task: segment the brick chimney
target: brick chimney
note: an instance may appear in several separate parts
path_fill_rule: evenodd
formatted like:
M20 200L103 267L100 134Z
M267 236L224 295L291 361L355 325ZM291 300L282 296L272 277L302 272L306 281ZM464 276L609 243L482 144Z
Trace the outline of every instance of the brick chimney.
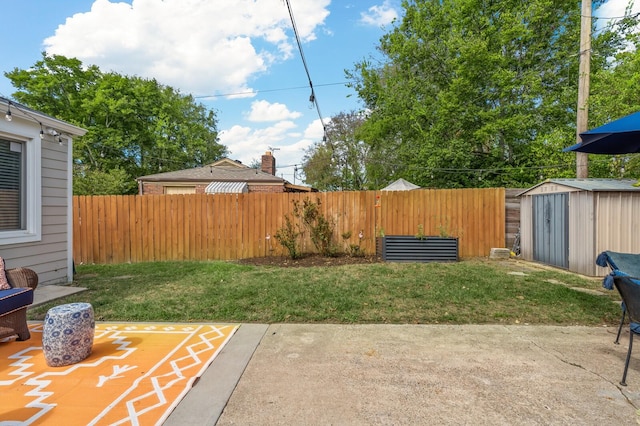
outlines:
M272 152L270 151L266 151L266 152L263 156L262 154L261 163L261 170L265 173L267 173L275 176L276 170L276 161L274 157L272 156Z

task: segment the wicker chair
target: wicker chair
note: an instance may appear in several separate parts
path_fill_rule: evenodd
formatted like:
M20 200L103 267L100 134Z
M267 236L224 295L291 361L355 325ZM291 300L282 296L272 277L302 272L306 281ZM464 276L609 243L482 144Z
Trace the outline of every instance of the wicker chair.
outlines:
M38 276L36 272L27 268L6 269L6 275L9 283L13 289L21 288L29 290L21 300L29 302L23 305L19 304L7 312L0 314L0 338L18 335L17 340L28 340L30 337L26 315L28 306L33 302L33 294L38 284ZM9 297L0 299L0 304L4 303L8 303ZM14 290L2 290L0 293L5 292L14 293Z

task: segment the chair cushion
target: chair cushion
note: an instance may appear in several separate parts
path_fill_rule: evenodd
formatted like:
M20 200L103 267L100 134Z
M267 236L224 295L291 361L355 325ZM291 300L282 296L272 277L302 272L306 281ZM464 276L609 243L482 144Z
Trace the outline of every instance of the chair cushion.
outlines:
M24 307L33 303L33 290L30 288L14 288L7 290L0 290L0 316Z

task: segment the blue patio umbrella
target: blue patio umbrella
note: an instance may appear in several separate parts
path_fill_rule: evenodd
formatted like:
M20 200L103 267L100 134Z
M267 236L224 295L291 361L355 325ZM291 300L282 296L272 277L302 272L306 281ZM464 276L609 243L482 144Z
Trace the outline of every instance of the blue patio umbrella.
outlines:
M619 119L580 134L581 142L569 147L562 149L565 153L570 151L597 154L623 154L636 153L640 152L640 111Z

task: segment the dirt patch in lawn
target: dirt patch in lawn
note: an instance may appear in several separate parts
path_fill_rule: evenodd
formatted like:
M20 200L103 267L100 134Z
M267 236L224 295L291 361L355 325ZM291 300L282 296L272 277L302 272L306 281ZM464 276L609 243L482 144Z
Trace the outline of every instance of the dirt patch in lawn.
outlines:
M296 267L331 266L336 266L354 264L369 264L382 262L381 259L375 256L367 256L359 257L344 255L333 257L324 257L317 254L309 254L297 259L292 259L288 257L281 256L261 257L237 260L237 263L242 264L261 266Z

